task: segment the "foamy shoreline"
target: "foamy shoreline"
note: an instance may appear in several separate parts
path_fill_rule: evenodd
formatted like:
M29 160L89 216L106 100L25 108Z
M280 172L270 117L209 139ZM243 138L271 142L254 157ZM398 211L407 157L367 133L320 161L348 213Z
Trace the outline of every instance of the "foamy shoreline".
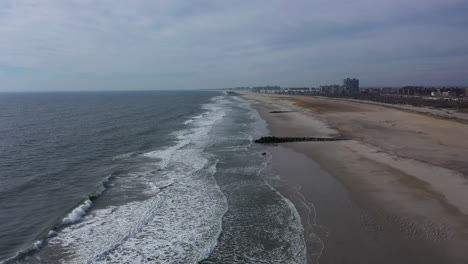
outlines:
M335 177L348 190L351 200L377 221L376 226L385 230L379 233L381 247L396 247L374 254L374 258L361 259L359 263L371 263L377 260L383 263L392 263L391 259L384 256L389 250L401 257L397 260L412 263L467 263L468 255L463 249L468 247L467 239L468 233L468 208L466 201L468 190L464 173L466 169L463 158L467 150L464 145L456 147L449 137L456 137L468 131L466 125L447 120L434 121L429 117L392 109L383 110L381 106L369 106L356 102L338 102L335 106L331 99L282 96L273 96L249 93L243 93L243 97L258 101L254 107L267 122L273 136L330 136L345 135L356 139L343 142L312 142L290 143L280 145L302 154L318 163L320 167ZM336 263L337 259L334 252L327 252L327 243L325 243L325 253L329 254L328 259L321 259L321 263ZM284 154L282 159L276 159L276 163L288 163ZM284 169L282 179L287 182L289 177ZM378 145L380 136L390 139ZM357 259L348 259L347 263L358 263ZM448 135L443 135L444 130L437 127L444 126ZM387 242L396 240L398 245L394 245ZM290 111L282 113L270 113L274 111ZM309 178L309 174L304 174L301 178ZM328 250L340 250L339 246ZM352 258L353 254L344 252L342 258L348 253ZM392 139L392 134L401 137ZM297 200L296 207L302 207ZM308 180L301 179L306 185ZM439 141L440 146L432 142ZM328 243L337 242L332 239ZM450 163L450 168L444 167Z

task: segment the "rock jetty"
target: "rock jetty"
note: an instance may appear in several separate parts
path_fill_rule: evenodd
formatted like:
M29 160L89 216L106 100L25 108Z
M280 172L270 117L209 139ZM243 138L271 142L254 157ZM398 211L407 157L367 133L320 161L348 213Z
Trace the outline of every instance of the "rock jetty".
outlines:
M333 141L348 140L344 138L330 138L310 137L280 137L268 136L266 137L261 137L261 138L254 141L256 143L264 144L267 143L280 143L295 142L316 141Z
M296 112L294 111L271 111L268 113L274 113L272 114L281 113L285 113Z

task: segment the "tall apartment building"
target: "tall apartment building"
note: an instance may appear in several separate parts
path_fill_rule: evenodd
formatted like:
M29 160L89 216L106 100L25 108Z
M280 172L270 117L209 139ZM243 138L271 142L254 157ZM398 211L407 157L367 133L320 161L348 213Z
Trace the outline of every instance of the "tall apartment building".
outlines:
M351 79L352 78L347 78L343 80L343 84L344 92L350 94L355 94L359 93L359 80L355 78Z

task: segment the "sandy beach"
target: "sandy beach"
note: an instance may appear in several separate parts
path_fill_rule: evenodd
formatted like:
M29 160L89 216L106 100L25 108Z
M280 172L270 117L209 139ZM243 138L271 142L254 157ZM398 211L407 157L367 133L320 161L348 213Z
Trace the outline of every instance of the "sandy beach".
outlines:
M351 140L328 142L297 142L265 147L273 156L273 166L281 177L274 184L296 205L304 225L310 263L468 263L468 146L468 125L452 120L366 103L315 97L270 95L244 92L241 96L255 102L253 106L267 123L270 134L274 136L345 137ZM321 248L311 236L317 234L323 244Z

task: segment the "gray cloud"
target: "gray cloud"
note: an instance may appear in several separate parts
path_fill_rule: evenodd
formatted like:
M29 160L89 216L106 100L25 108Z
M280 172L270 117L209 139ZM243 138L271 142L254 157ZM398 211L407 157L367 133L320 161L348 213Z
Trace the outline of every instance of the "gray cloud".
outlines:
M239 1L205 1L95 0L70 1L52 0L5 0L0 6L0 90L125 89L168 89L207 88L269 84L310 86L335 82L346 76L360 77L363 85L397 85L410 84L437 85L463 85L468 83L468 42L466 13L468 1L462 0L355 0Z

